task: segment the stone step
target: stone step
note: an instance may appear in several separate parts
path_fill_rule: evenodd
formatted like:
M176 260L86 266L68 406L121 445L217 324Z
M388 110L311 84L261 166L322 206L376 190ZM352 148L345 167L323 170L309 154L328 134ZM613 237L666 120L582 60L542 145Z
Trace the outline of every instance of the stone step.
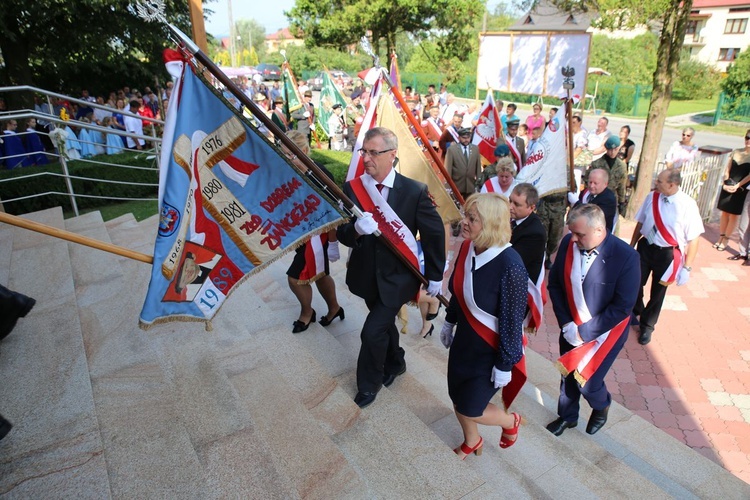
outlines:
M3 340L0 356L0 399L4 416L14 424L13 430L0 444L0 496L41 498L64 497L109 498L111 493L83 344L67 243L56 238L22 229L13 228L8 286L35 298L37 302L31 313L19 322L12 334ZM24 215L29 219L59 228L64 227L61 208Z

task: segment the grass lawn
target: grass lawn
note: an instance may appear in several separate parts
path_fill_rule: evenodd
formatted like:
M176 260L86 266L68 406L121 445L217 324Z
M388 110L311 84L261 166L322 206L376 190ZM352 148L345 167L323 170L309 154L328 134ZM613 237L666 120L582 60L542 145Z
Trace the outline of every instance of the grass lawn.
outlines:
M128 213L132 213L137 221L141 221L157 213L158 208L156 199L151 201L131 201L115 203L109 205L79 210L80 214L96 211L100 211L104 222L111 220ZM65 211L64 216L66 218L74 217L76 215L71 211Z

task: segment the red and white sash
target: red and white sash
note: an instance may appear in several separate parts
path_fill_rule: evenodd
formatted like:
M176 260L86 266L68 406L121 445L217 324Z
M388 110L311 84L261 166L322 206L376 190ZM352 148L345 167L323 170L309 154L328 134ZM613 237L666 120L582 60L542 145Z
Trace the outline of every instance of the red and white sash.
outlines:
M437 120L436 120L431 117L426 120L428 123L435 131L438 137L440 137L441 136L443 131L442 130Z
M662 195L657 191L653 191L652 206L655 225L661 236L669 245L673 247L673 260L661 278L659 284L666 286L673 284L676 280L679 271L682 265L682 252L678 242L665 225L661 217L659 205L659 200Z
M392 242L401 254L405 256L419 269L419 262L417 242L410 230L400 219L378 190L374 179L368 173L350 181L350 185L363 211L370 212L377 223L382 237L386 238Z
M535 282L529 277L527 296L529 310L524 320L523 324L524 328L528 328L536 332L540 327L542 323L543 308L547 300L546 288L544 285L545 272L542 266L539 276Z
M557 367L565 377L572 372L580 385L584 386L595 372L629 326L630 319L627 315L616 326L593 339L567 352L558 359ZM577 247L571 240L568 246L564 270L564 278L567 301L574 322L578 326L589 321L592 317L587 307L583 292L583 285L581 279L581 261Z
M509 137L511 136L506 136L506 143L509 148L515 164L516 164L518 171L519 171L523 168L523 164L521 162L521 156L515 144L515 138Z
M481 191L484 192L496 193L501 195L509 199L509 195L511 194L513 189L515 186L514 182L511 184L507 191L503 191L499 183L499 179L497 176L489 179L484 183Z
M584 189L580 196L580 200L582 204L586 204L588 203L591 196L591 194L589 190L588 189Z
M479 308L474 300L473 287L472 260L468 257L474 253L474 244L469 240L465 240L462 244L455 265L453 286L456 299L471 328L486 342L497 351L499 347L498 318ZM506 408L508 409L526 381L527 377L526 373L525 354L520 361L514 365L511 371L511 382L502 389L502 398ZM524 349L527 342L526 337L522 331ZM505 250L511 244L507 244L501 251Z
M454 140L454 142L459 143L459 138L457 130L454 126L450 125L446 130L450 133Z
M328 236L326 233L314 236L307 242L305 250L305 265L298 279L298 284L309 284L315 282L325 274L325 258L324 245L328 240Z

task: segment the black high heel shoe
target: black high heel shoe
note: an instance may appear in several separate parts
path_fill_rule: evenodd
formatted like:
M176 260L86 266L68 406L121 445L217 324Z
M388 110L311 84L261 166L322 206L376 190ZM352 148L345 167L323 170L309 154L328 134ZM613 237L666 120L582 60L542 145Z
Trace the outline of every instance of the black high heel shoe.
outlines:
M293 328L292 333L299 333L304 331L308 329L309 325L316 322L316 313L314 309L310 320L308 323L304 323L298 320L293 322Z
M319 322L321 326L327 326L332 323L332 321L338 317L342 320L346 319L345 318L345 313L343 307L340 307L337 313L333 315L330 319L326 316L321 317Z
M439 302L439 306L437 311L434 313L430 313L428 312L426 316L426 320L431 321L435 319L439 314L442 304L443 303Z
M423 337L424 338L428 338L426 337L431 336L434 330L434 324L432 324L429 330Z

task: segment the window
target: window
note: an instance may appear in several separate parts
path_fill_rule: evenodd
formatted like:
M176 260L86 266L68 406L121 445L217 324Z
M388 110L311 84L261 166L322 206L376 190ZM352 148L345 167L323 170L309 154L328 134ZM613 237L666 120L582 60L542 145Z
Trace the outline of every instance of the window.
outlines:
M728 19L725 28L724 34L744 34L746 30L747 22L747 18L742 19Z
M698 21L696 20L689 20L686 27L686 35L694 35L697 33L698 29L697 30Z
M720 51L718 61L726 61L730 62L735 60L741 50L738 48L721 48Z

